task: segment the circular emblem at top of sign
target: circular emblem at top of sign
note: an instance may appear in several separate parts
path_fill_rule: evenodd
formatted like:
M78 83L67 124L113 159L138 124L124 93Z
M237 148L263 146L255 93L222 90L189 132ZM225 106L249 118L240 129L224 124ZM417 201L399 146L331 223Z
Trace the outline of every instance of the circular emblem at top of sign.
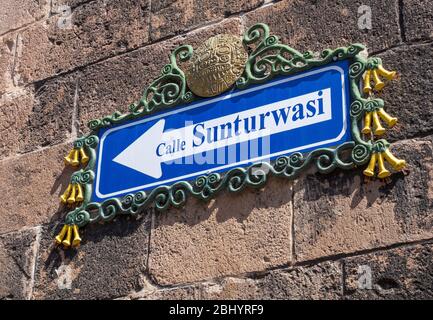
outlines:
M221 34L208 39L205 43L195 50L188 67L186 71L186 75L187 83L192 92L197 95L203 97L208 97L215 96L225 91L231 87L241 75L244 69L248 55L242 44L241 38L233 35L225 34Z

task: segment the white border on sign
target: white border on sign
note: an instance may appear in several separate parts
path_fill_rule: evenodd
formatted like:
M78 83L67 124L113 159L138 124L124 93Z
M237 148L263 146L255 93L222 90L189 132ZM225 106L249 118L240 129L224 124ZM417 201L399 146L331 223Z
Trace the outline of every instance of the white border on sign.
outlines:
M158 185L188 178L202 174L210 173L250 162L255 162L277 156L298 151L304 149L310 148L338 141L345 134L347 129L346 116L346 105L345 86L344 71L341 67L335 66L329 66L303 74L265 84L252 88L225 95L206 101L195 104L179 109L174 110L146 118L142 120L123 125L107 130L102 136L100 141L98 157L98 162L95 193L100 198L108 198L114 196L144 189ZM339 135L335 138L302 146L297 148L289 149L271 154L237 162L185 175L178 177L139 186L107 194L103 194L99 191L100 181L100 172L102 155L105 138L112 132L125 128L157 119L173 114L197 108L205 105L243 95L252 92L274 86L283 83L320 73L329 70L336 70L341 74L342 90L343 124L343 128Z

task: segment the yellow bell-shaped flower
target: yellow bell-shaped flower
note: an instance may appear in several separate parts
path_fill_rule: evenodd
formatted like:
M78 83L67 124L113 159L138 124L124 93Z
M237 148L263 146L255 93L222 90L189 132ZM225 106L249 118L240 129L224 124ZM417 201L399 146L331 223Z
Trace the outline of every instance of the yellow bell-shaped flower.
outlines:
M67 188L64 193L60 196L61 202L67 204L72 204L82 202L84 199L84 195L83 190L81 184L77 183L72 183L74 184L69 184Z
M378 153L378 158L377 162L379 171L377 176L382 179L390 176L391 174L391 172L387 170L384 164L383 154L382 153Z
M396 158L389 150L390 149L386 149L383 153L383 155L386 160L395 170L399 171L403 169L406 165L406 161L401 159Z
M367 70L365 73L364 77L364 81L363 92L367 94L371 92L372 90L371 83L370 85L371 79L371 70Z
M376 69L373 69L372 72L373 82L375 83L374 88L377 91L379 91L383 89L385 85L385 83L380 79Z
M406 161L397 158L387 149L382 152L377 152L372 153L369 163L367 167L363 172L363 174L369 177L373 177L375 175L375 171L376 163L379 171L377 177L382 179L389 177L391 173L385 166L385 160L397 171L402 170L406 165Z
M74 167L78 166L80 163L84 165L89 161L89 158L85 151L83 147L79 148L81 149L72 149L69 153L64 159L65 165L70 165Z
M62 243L65 248L74 247L78 247L80 244L82 239L80 237L77 225L69 225L65 224L59 233L55 238L55 243L60 246ZM72 242L71 241L72 238Z
M364 134L370 134L371 132L371 122L372 112L366 112L364 118L364 126L361 132Z
M81 162L84 166L89 160L89 158L86 154L84 148L80 148L79 152L80 152Z
M81 239L78 231L78 227L77 225L73 225L73 229L74 237L72 243L72 247L78 247L80 244L82 239Z
M383 89L385 85L385 83L381 80L380 75L388 80L391 80L396 78L396 72L394 71L389 71L385 69L384 69L382 65L379 65L375 68L366 70L364 77L363 92L367 94L371 93L374 90L379 91ZM371 82L372 80L374 84L374 86L372 89Z
M369 134L372 132L371 123L372 121L374 125L373 131L375 135L382 135L387 131L382 125L380 119L381 119L386 123L389 128L393 127L397 122L399 120L395 117L390 116L382 107L377 110L365 113L364 120L364 128L360 131L364 134Z
M383 135L386 131L386 129L382 126L378 116L377 111L373 111L372 113L372 117L374 126L374 130L373 131L375 135Z
M72 190L72 184L68 184L68 187L67 188L61 196L60 195L61 202L66 204L67 202L67 200Z
M397 74L396 71L389 71L385 69L384 69L382 65L379 65L377 69L377 71L380 75L384 77L388 80L392 80L396 78Z
M68 225L67 229L67 233L66 236L62 242L62 243L66 249L67 248L71 245L72 230L72 227Z
M64 159L65 165L72 165L71 163L73 158L74 158L76 149L72 149Z
M59 233L55 238L56 245L57 243L59 246L62 242L68 229L68 225L65 224Z
M369 177L371 177L375 175L375 171L376 157L377 159L376 153L372 153L369 163L368 167L363 171L363 174Z
M383 108L381 108L377 110L377 112L381 119L386 122L387 126L390 128L394 126L397 122L399 120L395 117L390 116L388 113L387 114Z

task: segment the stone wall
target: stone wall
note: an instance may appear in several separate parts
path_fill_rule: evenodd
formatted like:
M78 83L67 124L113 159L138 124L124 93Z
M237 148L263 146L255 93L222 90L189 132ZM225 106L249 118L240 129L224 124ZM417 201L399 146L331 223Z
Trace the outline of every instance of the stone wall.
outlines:
M1 0L0 8L0 299L228 299L271 298L284 299L433 298L433 99L428 97L433 91L433 2L428 0L371 0L351 1L323 0L248 1L226 0ZM143 90L159 73L170 51L180 44L198 45L211 36L222 32L240 35L250 26L263 21L286 43L300 50L318 50L360 42L368 45L370 53L382 58L386 67L401 74L381 94L390 113L399 116L400 122L388 135L387 139L395 142L394 153L408 161L408 172L393 175L391 181L364 181L361 169L348 172L337 171L327 176L310 173L293 182L272 178L263 190L247 190L240 194L223 194L207 204L191 199L185 208L159 213L150 210L135 218L119 218L114 222L89 226L82 230L83 243L79 249L64 251L54 246L53 238L67 209L59 204L59 195L65 190L72 170L64 167L62 159L77 137L87 133L86 121L120 110L126 112L127 105L139 98ZM372 29L360 30L357 25L361 4L372 8ZM369 270L372 276L372 288L359 287L359 281ZM71 19L67 20L59 8L66 3L71 9Z

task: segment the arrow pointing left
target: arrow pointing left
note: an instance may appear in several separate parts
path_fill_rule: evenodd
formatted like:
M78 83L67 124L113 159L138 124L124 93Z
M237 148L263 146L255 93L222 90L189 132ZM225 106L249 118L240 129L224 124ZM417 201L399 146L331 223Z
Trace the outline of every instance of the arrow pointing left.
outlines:
M162 172L160 162L155 152L157 147L160 142L156 137L162 137L163 132L164 130L165 120L161 119L118 155L113 160L113 161L143 173L156 179L162 177Z

